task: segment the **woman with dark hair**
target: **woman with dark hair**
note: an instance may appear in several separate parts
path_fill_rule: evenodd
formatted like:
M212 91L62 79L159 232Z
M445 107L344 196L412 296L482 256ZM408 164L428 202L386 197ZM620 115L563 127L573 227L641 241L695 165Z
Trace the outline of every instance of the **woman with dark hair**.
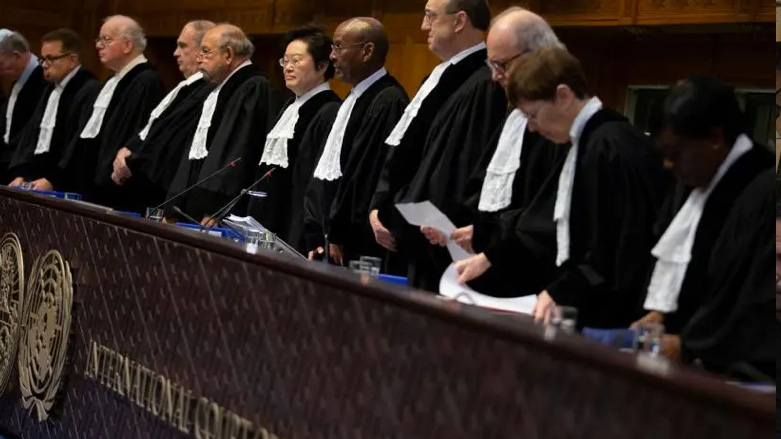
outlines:
M769 306L773 289L770 276L773 196L773 158L767 149L755 143L747 136L745 119L731 88L711 78L689 78L678 83L665 101L661 124L655 138L679 182L667 201L657 224L661 237L652 251L655 263L648 285L644 306L648 313L636 323L651 322L664 323L667 334L663 343L664 355L690 362L698 358L709 368L723 372L741 362L755 365L761 371L774 376L770 359L773 353L773 321L770 313L766 319L762 306Z
M273 169L273 174L261 188L267 195L263 198L253 198L249 207L249 213L268 229L301 253L306 254L304 234L304 194L317 163L318 153L326 139L338 111L341 100L330 88L328 81L334 77L334 66L330 59L332 40L320 28L313 26L304 26L288 33L284 38L284 54L279 62L284 74L286 87L294 93L295 97L289 100L280 112L276 124L267 136L258 172L259 177Z

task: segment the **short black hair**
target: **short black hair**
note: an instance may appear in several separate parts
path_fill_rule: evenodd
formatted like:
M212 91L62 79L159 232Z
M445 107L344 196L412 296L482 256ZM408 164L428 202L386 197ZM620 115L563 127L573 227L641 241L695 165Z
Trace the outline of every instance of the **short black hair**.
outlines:
M47 33L42 38L42 43L60 41L62 45L63 52L70 53L74 53L80 56L82 49L82 39L75 31L66 28L62 28Z
M673 87L665 101L663 116L663 125L670 128L674 134L691 139L706 139L714 128L720 128L730 145L734 143L739 135L746 132L747 126L745 116L738 103L733 88L716 79L707 77L690 77L679 82Z
M287 46L294 41L301 40L307 44L307 50L314 60L316 67L320 67L324 63L328 64L324 76L326 81L331 80L334 76L334 67L330 58L330 54L332 49L332 39L325 33L323 28L319 26L310 24L289 31L283 38L283 53Z
M473 27L482 31L488 31L491 20L491 13L489 3L485 0L448 0L445 11L452 14L457 12L464 11L469 18Z

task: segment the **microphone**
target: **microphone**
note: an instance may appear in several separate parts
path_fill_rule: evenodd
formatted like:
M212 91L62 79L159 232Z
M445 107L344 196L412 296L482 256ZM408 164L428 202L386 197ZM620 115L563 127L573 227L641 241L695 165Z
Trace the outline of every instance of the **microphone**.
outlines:
M204 229L207 232L221 223L225 216L227 216L244 195L251 191L259 184L272 175L272 173L278 168L274 167L263 174L264 175L249 186L241 190L239 194L225 205L218 210L213 214L208 217L212 219L210 226Z
M154 208L154 210L160 209L168 204L173 201L176 200L207 181L220 174L226 170L230 168L235 168L237 164L242 160L242 156L233 160L218 170L211 174L205 177L194 184L188 187L184 190L173 196Z

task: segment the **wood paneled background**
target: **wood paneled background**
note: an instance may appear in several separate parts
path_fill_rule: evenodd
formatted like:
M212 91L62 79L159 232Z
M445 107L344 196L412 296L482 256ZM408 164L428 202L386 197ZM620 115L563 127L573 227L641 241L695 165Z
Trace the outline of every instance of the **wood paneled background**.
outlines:
M716 75L736 85L766 88L772 88L768 62L773 52L772 29L775 18L775 5L769 0L529 0L524 1L494 0L492 6L496 13L513 4L519 4L540 13L554 25L561 38L582 61L589 75L593 91L612 107L623 109L627 85L667 84L690 74ZM23 31L37 50L39 38L46 32L57 27L72 27L90 41L97 33L103 16L119 12L138 17L150 36L149 55L172 86L179 78L172 56L174 40L184 22L198 17L235 23L252 35L258 49L255 59L281 91L285 88L276 61L280 55L281 34L295 26L311 22L319 23L331 31L347 17L370 15L384 21L390 35L392 46L387 66L412 95L422 79L439 62L428 50L420 27L425 0L330 0L323 2L308 0L38 0L1 0L0 5L0 26ZM109 74L101 69L90 44L84 59L84 65L104 78ZM348 87L334 80L336 91L344 95Z

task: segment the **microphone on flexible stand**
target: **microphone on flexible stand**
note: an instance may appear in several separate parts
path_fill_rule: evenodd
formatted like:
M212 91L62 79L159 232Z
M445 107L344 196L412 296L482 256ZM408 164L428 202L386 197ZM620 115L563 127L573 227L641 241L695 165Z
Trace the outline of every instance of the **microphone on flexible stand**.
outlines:
M266 179L270 177L277 168L273 167L263 174L264 175L249 186L241 190L239 194L225 205L218 210L214 214L207 216L212 219L209 226L203 229L207 232L217 225L219 225L241 199L246 194L252 191L255 187Z
M207 181L220 174L226 170L230 168L235 168L237 164L242 160L242 156L233 160L218 170L207 176L168 199L159 205L155 207L153 211L156 211L167 205L173 201L176 200ZM187 219L192 220L189 216ZM177 211L181 213L178 209Z

